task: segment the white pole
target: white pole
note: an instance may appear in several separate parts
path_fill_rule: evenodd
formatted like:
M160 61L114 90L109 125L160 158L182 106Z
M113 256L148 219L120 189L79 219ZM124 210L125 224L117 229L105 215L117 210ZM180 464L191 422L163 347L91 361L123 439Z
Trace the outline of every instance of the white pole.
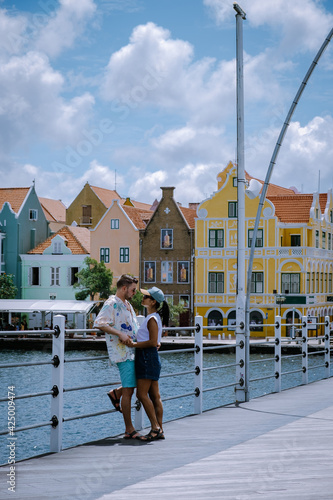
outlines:
M238 199L237 207L238 211L237 220L237 285L236 308L236 344L241 344L246 347L236 347L236 356L237 370L236 377L238 381L242 381L242 384L238 385L235 390L236 396L236 401L241 402L245 401L248 388L247 380L248 363L246 359L248 346L246 341L245 330L245 178L244 155L244 100L243 77L243 20L247 18L245 13L235 2L233 6L236 12L236 48L237 70L237 201ZM243 366L245 361L245 367L239 366L239 362Z

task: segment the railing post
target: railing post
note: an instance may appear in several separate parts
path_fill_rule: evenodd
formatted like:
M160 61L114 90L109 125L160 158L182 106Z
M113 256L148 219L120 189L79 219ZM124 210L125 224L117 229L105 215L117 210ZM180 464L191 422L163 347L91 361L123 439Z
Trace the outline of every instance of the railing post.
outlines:
M326 373L325 378L329 378L330 376L330 320L329 316L325 316L325 371Z
M60 452L62 448L63 416L63 398L64 376L64 350L65 328L65 317L61 315L55 315L53 321L54 327L52 347L52 360L53 364L52 369L52 386L53 396L51 402L51 418L52 424L50 436L50 452Z
M144 415L145 415L142 404L139 400L136 400L135 407L135 411L134 426L137 431L142 430L144 427ZM138 315L137 318L139 325L140 326L141 326L145 318L143 315Z
M308 384L308 328L307 317L303 315L302 320L302 373L302 383L304 384Z
M235 348L236 358L236 381L237 385L235 387L235 400L237 403L244 402L249 400L249 378L250 368L249 364L250 358L250 349L249 342L246 341L245 329L245 325L241 325L235 329L235 338L236 344Z
M281 392L282 367L281 352L282 354L281 343L281 316L276 316L275 319L275 392Z
M197 315L195 318L195 353L194 357L195 369L195 389L194 412L196 414L202 414L203 390L203 320L202 316Z

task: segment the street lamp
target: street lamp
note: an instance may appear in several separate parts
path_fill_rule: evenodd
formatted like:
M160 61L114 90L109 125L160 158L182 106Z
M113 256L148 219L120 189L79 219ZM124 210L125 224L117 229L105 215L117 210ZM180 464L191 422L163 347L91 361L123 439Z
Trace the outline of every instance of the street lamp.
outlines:
M279 315L281 318L281 305L285 302L286 298L285 296L281 294L277 294L276 297L276 303L279 304Z

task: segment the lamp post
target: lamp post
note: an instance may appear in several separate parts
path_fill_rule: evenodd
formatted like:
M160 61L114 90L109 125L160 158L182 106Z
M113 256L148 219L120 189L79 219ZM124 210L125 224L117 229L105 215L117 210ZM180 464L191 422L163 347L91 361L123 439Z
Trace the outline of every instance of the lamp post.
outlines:
M236 304L236 328L235 332L237 340L236 344L241 344L245 345L245 349L236 349L237 376L240 383L235 388L236 401L241 402L248 400L249 363L248 362L249 340L245 333L245 188L246 184L245 177L244 154L244 100L243 77L243 22L246 18L246 14L237 3L233 3L233 7L236 12L236 35L237 85L237 281ZM242 367L246 361L244 369Z
M281 305L285 302L286 298L284 295L280 294L279 294L277 295L276 296L276 303L279 304L279 315L281 318Z

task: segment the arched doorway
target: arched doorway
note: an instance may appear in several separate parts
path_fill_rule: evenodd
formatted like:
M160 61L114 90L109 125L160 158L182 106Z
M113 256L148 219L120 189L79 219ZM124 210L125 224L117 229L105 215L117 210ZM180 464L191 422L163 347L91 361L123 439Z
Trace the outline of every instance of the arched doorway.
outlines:
M221 312L217 310L213 310L209 312L208 317L208 326L216 326L223 325L223 316Z
M296 329L300 328L297 326L292 326L293 323L300 323L300 316L298 312L294 309L295 310L288 311L286 315L286 321L287 325L286 326L286 336L289 337L293 337L293 339L296 335ZM289 324L291 325L289 327L288 323Z
M235 330L236 322L236 310L233 310L229 312L227 318L228 330Z
M251 311L250 314L250 331L258 331L262 332L263 330L263 316L261 312L259 311Z

